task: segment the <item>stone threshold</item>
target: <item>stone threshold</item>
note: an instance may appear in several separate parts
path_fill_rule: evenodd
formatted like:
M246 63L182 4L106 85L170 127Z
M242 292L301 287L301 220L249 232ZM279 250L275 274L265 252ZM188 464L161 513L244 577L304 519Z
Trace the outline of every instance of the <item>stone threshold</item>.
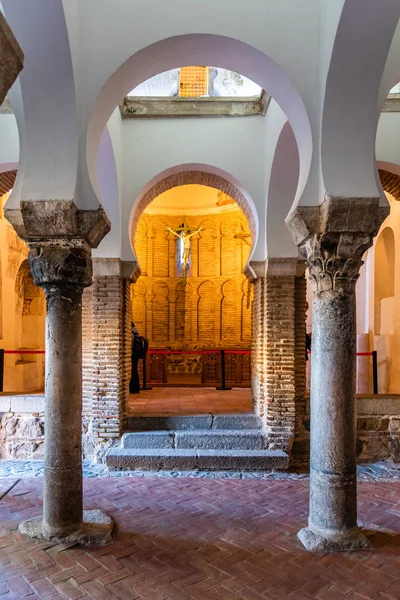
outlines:
M114 477L134 477L143 478L153 477L170 478L242 479L299 480L309 479L309 471L292 468L284 471L265 472L257 471L212 471L190 470L130 471L108 471L104 464L94 464L87 460L82 461L84 478L99 477L109 478ZM14 480L15 486L21 478L35 478L43 476L44 463L40 460L18 460L0 459L0 491L3 491L3 487L10 487L9 483L5 484L5 480ZM357 476L359 481L400 481L400 464L389 459L385 460L367 463L360 463L357 467Z

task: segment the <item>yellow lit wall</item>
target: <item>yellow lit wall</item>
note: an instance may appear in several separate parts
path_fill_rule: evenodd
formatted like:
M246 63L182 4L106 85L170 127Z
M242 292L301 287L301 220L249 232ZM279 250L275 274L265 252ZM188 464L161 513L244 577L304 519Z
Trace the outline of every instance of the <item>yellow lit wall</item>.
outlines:
M141 334L146 336L153 348L183 348L250 347L251 341L252 287L243 274L243 269L248 259L251 246L251 237L246 218L239 208L223 214L211 214L199 216L141 214L134 243L142 274L137 283L132 286L132 301L133 319ZM167 226L174 228L179 227L184 220L191 229L203 227L203 231L192 238L191 257L186 285L184 285L182 270L178 263L177 238L166 230Z

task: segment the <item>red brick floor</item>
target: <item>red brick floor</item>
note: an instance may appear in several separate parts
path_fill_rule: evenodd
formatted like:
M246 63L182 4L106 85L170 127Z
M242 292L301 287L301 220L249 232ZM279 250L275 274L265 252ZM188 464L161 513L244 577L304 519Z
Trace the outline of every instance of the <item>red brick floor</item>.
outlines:
M382 483L359 483L359 512L361 521L374 532L371 537L375 550L352 553L316 555L303 550L295 535L298 529L306 523L308 482L303 480L221 480L153 477L85 479L85 508L104 507L116 521L115 542L103 548L89 549L33 541L20 535L16 529L20 520L40 514L42 479L23 479L0 501L0 599L28 598L33 599L66 598L176 600L339 600L398 600L400 596L400 482ZM383 533L378 528L390 528L394 534Z
M227 391L219 391L214 388L168 388L154 388L150 391L142 391L138 394L132 394L129 398L129 415L155 415L164 414L177 415L209 413L245 413L252 412L252 399L251 390L247 388L237 388Z

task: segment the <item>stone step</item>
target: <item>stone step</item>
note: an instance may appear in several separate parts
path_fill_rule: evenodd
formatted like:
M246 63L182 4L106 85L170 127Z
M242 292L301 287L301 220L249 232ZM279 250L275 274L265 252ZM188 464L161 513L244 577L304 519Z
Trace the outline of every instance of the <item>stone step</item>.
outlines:
M227 471L232 470L243 471L270 471L288 469L289 459L287 454L280 450L218 450L204 449L200 450L190 449L150 449L110 448L106 456L106 464L110 470L173 470L177 471L196 470Z
M240 429L261 429L261 421L255 414L251 413L247 414L222 414L214 415L208 414L200 415L178 416L142 416L128 417L127 422L127 429L138 431L155 431L159 430L168 431L178 430L223 429L227 430Z
M141 431L125 433L122 437L121 444L122 448L143 449L169 448L184 449L241 449L248 450L255 449L260 450L264 448L264 439L261 430L224 430L213 429L209 430L152 431Z

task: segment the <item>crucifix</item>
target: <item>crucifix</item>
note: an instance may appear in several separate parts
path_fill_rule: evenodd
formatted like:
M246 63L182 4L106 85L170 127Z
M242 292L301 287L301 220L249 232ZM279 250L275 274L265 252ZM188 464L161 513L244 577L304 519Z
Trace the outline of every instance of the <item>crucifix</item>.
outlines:
M165 229L177 237L180 241L180 257L183 267L184 280L184 284L186 284L187 270L187 266L189 261L191 248L190 239L205 228L199 227L192 231L184 222L181 226L175 229L168 227Z

